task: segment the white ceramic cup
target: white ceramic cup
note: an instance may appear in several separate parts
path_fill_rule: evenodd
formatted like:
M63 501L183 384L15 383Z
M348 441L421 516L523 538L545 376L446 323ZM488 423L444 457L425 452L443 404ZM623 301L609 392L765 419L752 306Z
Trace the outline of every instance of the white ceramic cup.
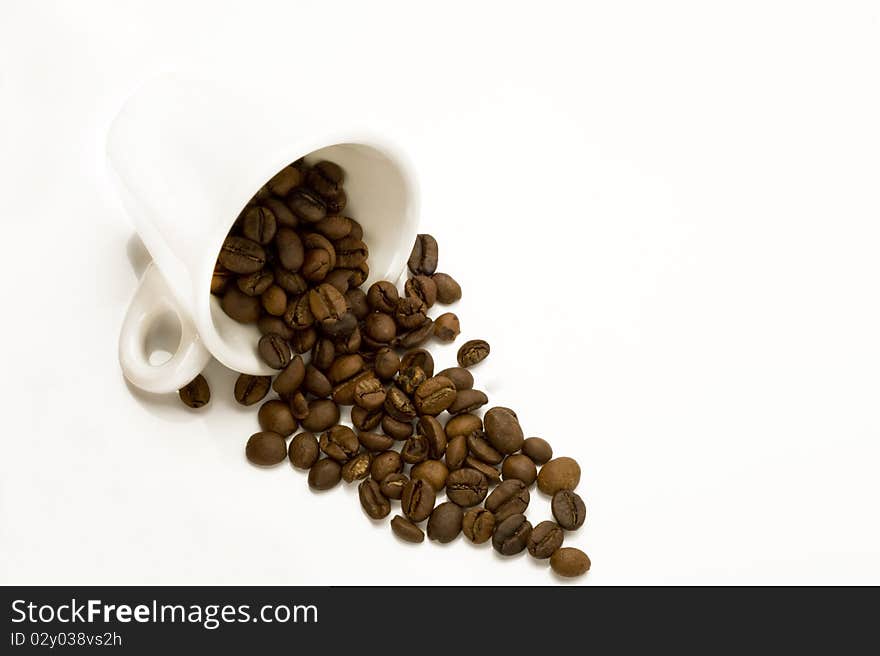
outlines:
M358 128L345 131L326 125L318 107L306 108L294 99L287 103L240 95L208 83L166 76L148 83L127 102L110 129L107 148L110 172L137 231L152 258L133 297L122 326L119 343L119 358L124 376L137 387L156 394L176 391L193 379L213 357L237 372L266 375L275 373L260 360L256 347L259 337L256 326L240 324L227 316L209 288L218 252L232 224L253 194L282 167L305 155L307 163L327 158L344 167L348 202L345 213L361 222L369 249L370 279L398 279L417 231L417 196L412 169L403 155L388 139ZM170 313L179 323L180 340L170 359L159 365L150 364L148 336Z

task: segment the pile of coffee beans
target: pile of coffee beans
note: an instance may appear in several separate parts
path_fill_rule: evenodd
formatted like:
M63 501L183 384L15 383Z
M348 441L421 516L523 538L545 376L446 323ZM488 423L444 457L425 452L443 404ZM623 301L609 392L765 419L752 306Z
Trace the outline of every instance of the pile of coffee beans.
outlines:
M394 502L400 504L390 523L396 537L418 544L426 537L446 544L462 534L475 545L489 541L498 553L510 556L526 551L536 559L549 559L551 568L562 577L582 576L590 567L590 559L579 549L562 546L566 533L579 529L586 520L586 506L575 490L581 477L579 463L568 457L554 458L550 443L538 437L526 437L514 410L499 405L482 412L489 401L469 370L490 356L490 344L478 338L464 342L457 352L457 365L437 372L431 352L424 347L431 339L453 343L462 331L458 317L449 311L431 319L432 306L454 303L462 297L461 286L449 275L438 271L438 242L429 234L419 234L408 261L409 275L402 292L390 281L379 281L362 290L369 273L367 245L359 222L343 214L347 202L344 171L337 164L323 160L310 167L300 159L274 176L250 201L236 221L219 254L211 286L225 313L237 321L256 324L262 335L257 348L262 359L279 374L273 377L241 374L235 383L234 400L247 406L263 402L258 411L259 431L250 437L244 451L255 465L272 466L288 459L294 468L308 470L308 484L316 491L357 482L359 500L366 515L377 521L392 515ZM526 516L533 485L550 497L552 519L533 526ZM201 375L180 391L180 399L191 408L203 407L211 399L207 381ZM341 423L343 407L350 407L350 426Z

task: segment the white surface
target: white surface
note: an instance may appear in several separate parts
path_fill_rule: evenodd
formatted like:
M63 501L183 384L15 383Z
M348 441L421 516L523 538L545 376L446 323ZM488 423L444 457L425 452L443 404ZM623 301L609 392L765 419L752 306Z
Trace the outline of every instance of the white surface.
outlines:
M356 5L238 3L224 11L205 3L4 3L0 12L0 195L4 214L3 445L0 469L0 583L494 583L553 584L546 567L525 556L508 563L463 541L407 547L362 515L353 487L312 495L302 474L284 465L262 472L244 461L243 443L256 426L255 412L230 404L233 375L212 363L207 371L215 399L206 412L190 413L175 400L146 397L125 386L116 360L116 335L136 281L131 259L143 263L104 170L104 137L111 117L140 81L162 70L260 74L332 113L355 110L366 124L391 132L411 153L421 179L423 227L439 237L442 268L461 280L466 298L456 307L465 333L492 341L492 356L474 372L494 402L516 408L528 434L539 434L582 463L588 522L568 543L586 549L594 564L584 583L879 583L880 335L880 127L880 24L876 2L634 3L501 6L401 4L392 10ZM546 500L536 491L529 514L536 522L550 515ZM454 348L438 349L438 366L452 364Z

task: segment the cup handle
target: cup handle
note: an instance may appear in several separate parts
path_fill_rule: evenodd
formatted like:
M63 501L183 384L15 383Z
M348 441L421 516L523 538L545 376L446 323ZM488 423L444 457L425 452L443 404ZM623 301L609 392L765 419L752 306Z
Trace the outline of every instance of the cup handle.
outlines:
M121 330L118 351L120 364L125 378L139 388L151 393L172 393L183 387L204 369L212 356L201 342L191 316L181 308L155 264L151 263L144 273L126 314ZM176 351L169 360L160 365L154 365L149 362L145 347L147 337L154 324L170 309L179 321L181 337Z

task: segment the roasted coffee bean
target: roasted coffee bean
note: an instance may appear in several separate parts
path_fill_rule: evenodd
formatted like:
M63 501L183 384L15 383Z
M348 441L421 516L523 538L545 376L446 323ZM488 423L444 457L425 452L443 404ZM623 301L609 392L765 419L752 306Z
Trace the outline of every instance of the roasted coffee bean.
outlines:
M391 282L385 281L379 281L371 285L367 293L367 300L370 307L375 311L390 314L395 313L399 299L398 289Z
M333 241L341 239L349 235L352 227L351 220L347 217L339 215L329 215L314 225L314 229L329 240Z
M411 272L416 275L422 274L427 275L431 275L436 271L438 258L438 246L434 237L428 234L418 234L408 261L408 267Z
M256 376L248 374L240 374L236 381L234 388L234 398L239 403L247 406L252 405L262 400L269 391L271 380L270 376Z
M337 354L352 354L357 353L360 349L362 344L361 335L359 329L355 328L349 335L342 334L334 337L334 344Z
M242 274L253 273L262 269L266 262L266 252L260 244L247 238L232 235L227 237L223 245L218 258L219 263L226 269L235 273Z
M497 525L492 539L493 549L504 555L513 555L519 553L525 549L533 528L524 515L520 514L515 514L502 521L496 519Z
M423 275L416 275L408 280L405 284L405 295L417 298L422 301L427 308L432 307L437 299L437 287L431 277Z
M488 483L486 477L478 471L468 468L462 468L449 473L446 482L447 497L452 501L463 507L473 506L481 502L486 496L488 489Z
M439 372L438 375L444 376L452 380L457 390L460 391L472 389L474 384L474 378L470 371L461 367L452 367Z
M425 437L429 446L430 457L436 460L442 458L446 451L447 445L447 437L444 428L434 416L422 416L417 423L417 432Z
M407 542L414 543L421 543L424 539L424 533L417 525L404 517L397 515L391 521L392 530L397 537Z
M454 385L451 380L441 376L437 376L427 380L418 387L413 396L413 401L418 414L435 416L452 405L456 398L457 393Z
M448 421L445 427L447 438L451 440L454 437L460 435L466 436L474 432L483 430L483 422L479 417L473 414L464 413L455 416Z
M552 459L553 452L549 443L541 438L537 437L530 437L525 439L522 445L522 452L532 460L536 465L542 465Z
M326 430L338 423L340 415L339 408L333 401L326 399L319 399L308 402L308 413L306 417L301 420L302 427L309 431L316 432L321 432Z
M443 273L433 273L432 278L437 290L437 301L443 304L449 304L460 300L462 296L462 291L460 286L450 275Z
M283 227L277 230L275 242L278 259L282 267L286 270L295 273L300 271L303 266L305 257L305 249L302 241L298 233L294 229Z
M438 492L444 488L449 471L446 465L441 460L426 460L413 466L410 473L410 477L414 479L418 478L429 482L434 489Z
M295 188L288 196L287 201L288 206L294 214L305 221L312 223L316 223L326 216L326 205L319 195L307 188L303 187Z
M472 456L468 455L465 459L463 466L474 469L484 475L490 484L498 483L501 480L500 473L496 468Z
M364 328L364 334L371 339L380 344L388 344L397 336L397 327L394 320L391 315L379 312L373 312L366 317Z
M221 301L221 307L228 316L241 323L255 323L260 317L262 310L261 303L259 297L255 297L249 296L240 291L236 286L229 286L224 295Z
M328 319L338 320L348 311L347 304L343 295L334 287L327 283L323 283L316 288L310 291L308 296L310 309L316 320L321 321Z
M390 499L396 500L400 500L404 488L409 479L407 476L401 473L392 473L385 477L380 484L380 489L383 495Z
M479 390L471 390L458 391L455 400L447 409L450 414L469 413L473 412L489 402L485 393Z
M347 194L341 187L335 196L324 198L327 214L334 215L340 214L347 207Z
M317 250L321 250L327 253L329 264L329 270L337 268L337 254L333 243L322 235L316 232L311 232L304 235L302 239L306 252Z
M364 320L369 313L370 309L365 292L361 288L348 289L344 296L350 310L359 321ZM349 284L351 284L350 279Z
M385 433L394 439L399 441L404 440L413 434L413 425L411 420L403 421L398 420L386 414L381 420L381 427Z
M323 281L327 284L329 284L342 294L346 294L349 290L351 274L350 271L343 269L337 269L330 271Z
M332 398L337 404L344 405L354 405L357 386L368 379L374 377L371 371L365 371L352 378L336 386L333 390Z
M382 519L390 513L391 507L389 500L382 494L380 484L372 479L366 479L358 485L358 492L361 505L367 515L373 519Z
M287 166L270 179L266 186L268 187L270 191L278 196L285 196L294 188L298 186L302 183L302 173L298 168L291 166Z
M543 521L533 528L527 542L527 547L529 554L538 559L546 559L551 557L562 545L564 538L564 532L555 522L549 521Z
M283 437L275 432L263 431L253 434L249 439L246 446L246 456L252 463L263 466L269 466L277 464L284 460L287 455L287 448L286 443Z
M326 490L332 488L340 482L341 478L341 465L333 459L327 458L316 461L309 471L308 482L311 487L318 490Z
M419 386L427 380L427 377L422 369L417 366L412 366L401 370L397 376L395 381L398 387L407 395L411 396Z
M330 256L327 251L320 249L311 249L306 252L302 268L302 274L305 279L310 282L315 282L322 281L332 269L331 260Z
M489 355L490 349L488 342L481 340L469 340L462 345L459 350L457 356L457 360L460 366L465 367L470 367L484 360Z
M322 398L329 396L333 389L332 385L325 374L311 364L306 367L303 385L304 389L315 397Z
M283 401L279 400L270 400L262 404L258 412L258 421L260 426L264 431L268 431L280 434L284 437L290 436L298 428L298 422L292 415L289 405Z
M371 475L374 480L381 482L390 474L402 472L403 464L399 452L388 450L380 453L374 456L371 466Z
M399 370L400 364L400 358L392 349L387 347L377 351L374 363L374 370L377 376L383 380L389 380L395 376Z
M358 438L362 446L367 450L373 452L378 452L391 449L394 443L393 439L386 435L378 433L360 431L358 435Z
M317 368L323 371L327 371L332 364L336 356L334 342L328 338L319 338L316 342L311 355L311 363Z
M437 541L441 543L447 543L452 541L460 534L462 529L463 511L459 506L451 502L445 502L438 505L433 511L427 523L427 534L429 539Z
M290 346L293 352L301 355L311 350L317 341L318 335L314 327L310 327L303 329L294 331L289 341Z
M513 454L504 459L501 470L503 479L517 479L522 481L528 486L535 482L537 475L537 469L535 464L528 456L521 454Z
M312 432L303 432L296 435L291 441L288 450L288 457L292 465L301 469L310 469L317 461L320 456L320 452L318 440Z
M239 277L235 282L240 291L249 296L259 296L271 286L274 280L273 274L264 269L257 272Z
M219 295L223 293L227 287L229 283L236 275L231 272L226 270L217 262L213 273L210 288L211 293Z
M290 271L282 267L276 266L273 270L273 275L275 283L282 287L285 291L294 296L299 296L306 292L308 288L308 284L301 274L296 272Z
M329 457L341 463L347 462L358 453L360 446L359 440L352 429L343 425L336 425L331 428L322 435L319 443L321 450Z
M292 414L298 421L302 422L309 414L309 403L302 391L296 391L290 398L290 405Z
M416 434L409 437L405 442L401 450L401 458L408 464L416 464L422 462L427 459L430 453L430 447L427 440L424 436Z
M530 500L530 494L527 486L521 481L517 479L509 479L498 485L486 499L485 507L495 515L496 521L501 522L510 516L525 512Z
M275 333L290 341L293 335L293 331L280 317L264 315L258 321L257 326L260 333L265 334Z
M306 182L308 186L319 194L324 197L331 197L336 195L341 187L344 179L344 172L337 164L327 161L322 161L315 164L313 168L309 170L306 176Z
M368 246L362 241L353 237L349 236L341 239L335 242L335 247L337 259L337 266L346 269L355 269L367 261L368 255Z
M284 398L288 398L298 391L303 382L305 375L305 368L302 358L298 355L294 355L290 362L282 372L278 374L272 386L275 392Z
M311 327L314 322L314 317L309 306L307 293L293 299L288 303L288 307L283 316L284 321L294 330L302 330Z
M368 411L359 407L354 407L351 411L351 417L352 423L358 430L365 431L371 431L378 427L384 416L384 407L374 411Z
M328 371L328 378L334 385L350 379L359 373L364 370L365 364L363 358L358 354L353 354L349 355L343 355L337 358L331 365Z
M591 562L587 555L579 549L570 547L562 547L553 554L550 559L550 563L551 567L556 574L565 577L576 577L584 574L591 568Z
M276 220L276 230L281 227L296 228L299 224L299 219L293 214L285 203L277 198L269 197L260 202L271 210Z
M489 511L479 507L475 507L468 510L463 516L462 529L466 537L475 544L482 544L489 540L492 536L495 526L495 519L493 514Z
M360 335L358 332L357 341L354 345L348 344L348 337L358 331L358 325L357 320L353 314L349 312L345 312L339 319L328 318L320 322L321 329L324 334L337 341L346 341L346 347L350 350L356 351L360 346Z
M436 338L443 342L453 342L460 333L460 323L458 317L454 313L448 312L441 315L434 321L433 328L433 333Z
M399 421L410 421L416 417L416 410L410 398L401 390L396 386L392 384L387 391L384 406L386 413Z
M467 441L469 453L483 462L493 465L501 463L504 457L501 453L494 449L485 438L483 431L475 431L467 436Z
M289 345L280 335L275 334L263 335L259 341L258 348L259 353L263 361L269 366L274 369L280 370L285 368L290 363L291 357L291 351Z
M426 313L427 309L424 303L420 299L412 297L404 297L399 300L394 311L394 318L398 326L404 330L412 330L421 326L426 322L427 318Z
M350 219L352 220L352 226L350 236L356 239L362 240L364 236L364 232L362 227L360 223L354 219Z
M434 333L433 319L426 318L425 322L420 327L399 336L394 340L394 345L400 348L409 349L418 347L425 343Z
M416 349L407 352L401 359L400 371L415 366L420 367L428 378L433 377L434 367L434 362L430 352L424 349Z
M552 497L551 506L552 513L558 524L565 530L575 530L579 528L584 524L586 517L586 509L585 504L581 497L572 491L567 489L563 489L556 492Z
M448 441L445 457L447 466L449 470L455 470L462 467L467 457L468 449L465 435L457 435Z
M364 262L357 267L349 270L351 271L350 285L356 287L363 285L369 276L369 267L367 262Z
M244 236L249 239L260 244L265 245L272 241L276 233L276 218L273 212L267 207L253 206L245 212L242 227L242 231Z
M383 407L386 396L385 388L379 380L372 373L366 377L359 379L355 386L354 393L354 401L356 405L368 410L376 410Z
M537 480L538 488L546 494L552 495L561 490L574 490L578 485L581 473L579 465L574 459L567 457L561 457L549 461L543 465L538 474Z
M484 416L485 429L489 440L496 449L504 454L511 454L521 449L524 440L523 432L515 412L508 408L497 406L488 410Z
M436 497L433 487L428 483L420 479L411 480L405 485L401 498L401 508L405 516L413 522L420 522L428 518L433 510Z
M182 402L187 406L194 409L200 408L206 405L210 400L210 389L207 381L203 375L199 374L184 387L179 390L179 396Z
M278 317L284 314L288 301L286 292L280 286L273 284L268 287L261 295L261 302L265 311L269 314Z

